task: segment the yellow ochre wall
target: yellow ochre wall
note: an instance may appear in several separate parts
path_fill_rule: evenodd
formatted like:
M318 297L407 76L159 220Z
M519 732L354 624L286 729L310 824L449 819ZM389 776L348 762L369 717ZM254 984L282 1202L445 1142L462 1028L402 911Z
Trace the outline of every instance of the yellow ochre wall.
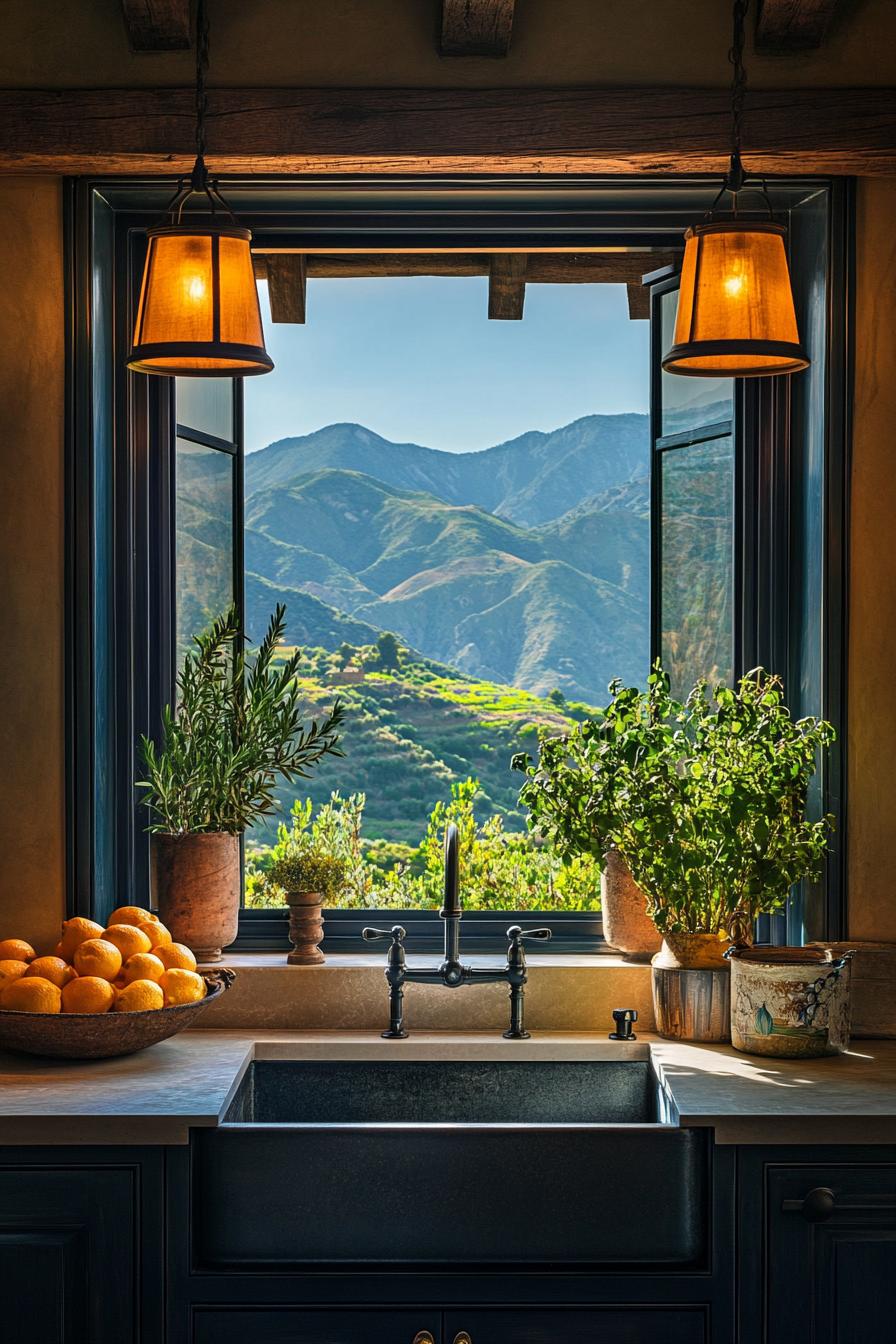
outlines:
M53 178L0 178L0 432L2 524L0 528L0 607L6 649L0 679L0 937L16 932L49 946L63 910L64 850L63 639L63 327L61 183ZM438 60L434 44L439 4L426 0L212 0L213 81L223 85L342 85L725 84L729 10L717 0L600 0L517 0L514 43L508 60ZM892 541L896 511L896 233L896 180L863 181L859 186L850 651L849 821L850 934L896 939L896 887L889 856L896 809L896 703L888 673L896 642L896 547ZM189 54L133 55L127 48L118 0L58 0L48 7L0 2L0 87L172 85L190 81ZM748 55L752 85L891 84L896 5L890 0L863 0L838 22L822 51L781 57Z

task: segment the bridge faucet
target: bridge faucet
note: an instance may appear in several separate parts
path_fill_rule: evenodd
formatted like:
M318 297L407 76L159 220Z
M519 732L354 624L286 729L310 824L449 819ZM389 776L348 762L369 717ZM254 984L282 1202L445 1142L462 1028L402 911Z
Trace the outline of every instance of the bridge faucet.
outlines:
M390 938L385 974L390 994L390 1027L381 1033L385 1039L404 1039L408 1034L404 1021L404 984L409 983L442 984L452 989L461 985L505 982L509 984L510 1007L510 1028L503 1034L506 1039L527 1039L529 1035L524 1026L524 994L528 976L524 940L548 941L552 936L549 928L524 929L516 924L507 930L508 946L506 966L502 967L473 967L463 965L460 959L460 923L462 916L460 889L459 833L456 825L450 824L445 831L444 890L440 916L444 922L444 956L440 966L412 969L407 968L404 941L407 932L400 924L388 929L365 928L361 934L366 941Z

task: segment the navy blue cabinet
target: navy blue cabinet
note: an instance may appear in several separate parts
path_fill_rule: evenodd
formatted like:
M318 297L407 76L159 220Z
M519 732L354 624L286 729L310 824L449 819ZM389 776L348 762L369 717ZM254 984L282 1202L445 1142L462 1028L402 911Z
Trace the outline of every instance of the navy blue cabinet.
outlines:
M161 1248L162 1154L140 1161L126 1151L71 1149L0 1149L0 1290L6 1322L27 1324L29 1337L43 1344L151 1344L163 1338L164 1270Z
M191 1344L441 1344L441 1312L431 1310L344 1309L337 1307L307 1308L291 1307L245 1307L224 1309L198 1306L193 1313Z
M519 1310L497 1308L468 1310L445 1313L443 1344L598 1344L708 1344L707 1312L699 1307L684 1308L616 1306L581 1309L548 1308Z
M772 1344L868 1344L890 1344L896 1336L896 1153L889 1149L878 1162L870 1161L874 1149L820 1151L817 1160L807 1160L812 1151L804 1149L772 1154L744 1151L741 1162L743 1201L740 1231L743 1304L741 1321L742 1339Z

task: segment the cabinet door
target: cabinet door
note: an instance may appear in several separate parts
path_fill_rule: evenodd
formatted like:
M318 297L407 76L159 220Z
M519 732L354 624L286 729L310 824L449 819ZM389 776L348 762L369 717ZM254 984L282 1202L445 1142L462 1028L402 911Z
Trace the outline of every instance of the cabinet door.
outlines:
M37 1161L32 1165L0 1166L0 1280L4 1320L16 1331L27 1323L28 1337L46 1344L128 1344L139 1339L139 1277L137 1261L138 1239L135 1172L131 1168L79 1169L43 1166Z
M790 1344L798 1338L802 1344L881 1344L894 1338L896 1315L896 1165L843 1166L790 1168L770 1166L766 1173L767 1240L765 1262L767 1274L765 1344Z
M429 1308L393 1311L370 1309L344 1309L285 1307L196 1307L193 1314L192 1344L441 1344L441 1311Z
M476 1309L451 1311L445 1314L444 1344L644 1344L647 1340L660 1344L704 1344L707 1339L706 1312L702 1307L684 1308L620 1306L583 1309L544 1308L511 1310L497 1309Z

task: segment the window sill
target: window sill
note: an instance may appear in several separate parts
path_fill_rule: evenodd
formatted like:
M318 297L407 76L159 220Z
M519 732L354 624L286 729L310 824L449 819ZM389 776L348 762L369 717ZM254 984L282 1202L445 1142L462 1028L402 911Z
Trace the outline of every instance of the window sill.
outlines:
M330 954L322 965L309 967L288 966L285 952L236 952L225 955L224 962L238 973L232 989L198 1019L197 1026L210 1028L239 1027L304 1030L372 1030L386 1026L388 1007L384 952ZM529 980L526 992L527 1025L533 1030L602 1032L613 1030L612 1009L621 1007L637 1009L641 1031L653 1030L650 966L630 963L614 955L549 952L529 956ZM460 992L448 992L443 985L409 985L405 1001L409 1031L498 1031L507 1027L508 986L498 983L463 987ZM475 965L502 963L498 954L463 954L463 960ZM410 966L432 964L437 958L430 954L409 954Z

